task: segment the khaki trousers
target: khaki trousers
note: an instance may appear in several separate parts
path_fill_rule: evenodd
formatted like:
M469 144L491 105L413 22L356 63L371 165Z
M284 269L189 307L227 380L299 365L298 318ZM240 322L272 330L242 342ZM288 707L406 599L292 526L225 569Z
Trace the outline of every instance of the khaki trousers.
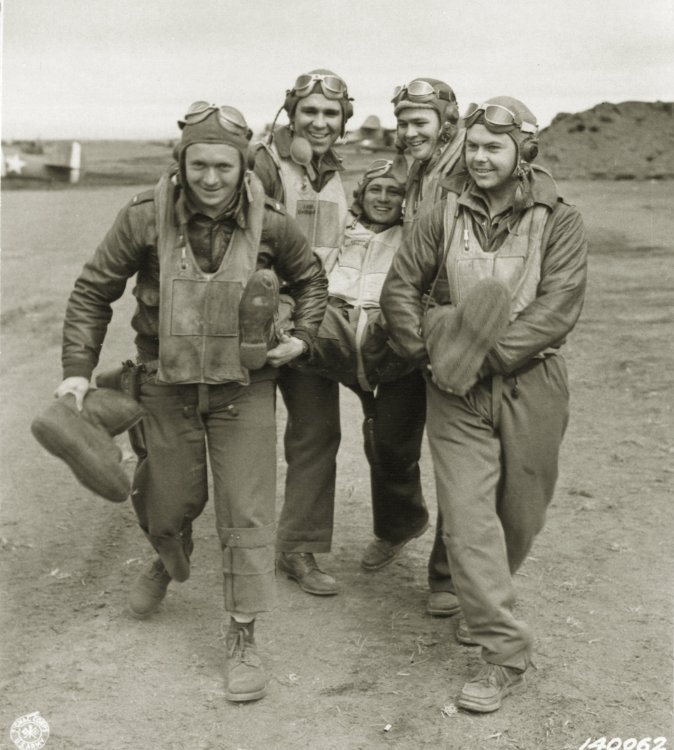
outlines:
M515 617L513 610L516 597L512 575L525 559L536 535L543 527L547 508L552 498L557 477L559 450L568 419L568 393L566 369L562 356L556 355L544 360L537 360L515 376L489 378L481 382L463 398L439 390L429 379L427 383L427 432L434 465L438 505L444 520L444 537L454 586L472 636L481 645L484 661L525 670L530 660L532 637L526 624Z
M141 527L169 570L181 564L180 556L184 554L189 558L192 521L200 515L208 499L208 466L210 462L217 529L222 548L225 604L227 611L253 614L271 609L275 601L275 575L274 531L276 464L275 392L273 380L255 382L248 386L231 383L219 385L159 385L152 376L141 387L140 402L148 411L132 441L139 458L133 484L132 499Z

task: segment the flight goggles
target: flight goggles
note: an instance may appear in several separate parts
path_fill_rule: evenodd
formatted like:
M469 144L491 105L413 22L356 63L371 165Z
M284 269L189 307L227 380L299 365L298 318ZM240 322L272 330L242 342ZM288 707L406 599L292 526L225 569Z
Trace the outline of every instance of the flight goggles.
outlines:
M214 112L216 112L218 121L221 127L232 134L249 137L250 131L246 122L242 114L236 108L228 106L220 106L203 101L197 101L189 106L183 120L179 120L179 124L181 129L187 125L191 125L201 122Z
M317 83L320 84L321 89L326 98L331 99L348 98L347 88L345 82L337 76L329 74L304 74L299 76L296 80L292 90L299 99L309 95Z
M382 159L377 159L369 165L363 175L363 180L369 180L387 175L392 171L394 162L392 160Z
M400 169L396 167L394 160L382 159L377 159L368 166L359 182L359 187L379 177L390 177L403 186L405 182L405 175L400 173Z
M404 99L409 101L423 103L437 99L443 99L449 102L452 101L448 92L441 89L437 89L429 82L417 79L408 84L400 85L395 87L391 101L395 104Z
M470 127L477 119L481 112L485 121L488 126L498 132L506 132L516 127L521 131L525 133L536 134L539 128L535 124L523 121L521 117L503 105L486 103L482 104L470 103L463 117L466 127Z

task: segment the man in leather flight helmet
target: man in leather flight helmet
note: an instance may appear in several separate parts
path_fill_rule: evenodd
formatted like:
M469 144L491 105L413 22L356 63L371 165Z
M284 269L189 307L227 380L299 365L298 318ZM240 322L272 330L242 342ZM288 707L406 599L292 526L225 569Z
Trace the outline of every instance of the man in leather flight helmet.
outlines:
M559 450L568 419L568 388L566 368L561 350L583 307L587 270L587 244L582 220L577 210L559 196L555 182L547 172L531 163L537 154L537 123L528 107L513 97L497 97L469 106L464 119L466 130L464 153L468 175L448 182L446 198L420 217L412 239L395 257L380 300L396 350L422 365L431 366L427 378L427 432L435 471L437 498L442 517L451 578L464 618L455 632L460 644L480 646L483 666L463 687L457 702L462 709L478 712L497 711L506 695L524 687L525 673L530 664L533 639L527 624L513 612L516 596L513 578L543 526L557 477ZM487 280L498 281L510 290L510 313L503 332L485 353L471 387L459 393L445 387L444 352L452 344L451 325L446 326L446 347L437 346L454 307L461 304ZM436 279L434 341L424 334L427 305L422 297ZM494 301L485 296L483 308Z
M179 124L183 130L176 151L178 166L162 176L155 188L135 196L122 210L76 281L66 311L62 351L63 379L55 395L73 394L80 405L89 387L112 314L111 304L123 294L128 279L135 275L137 308L130 324L135 332L138 397L147 414L130 435L138 459L131 497L140 527L158 556L136 579L129 596L129 612L138 619L155 615L171 583L188 579L193 548L192 525L207 503L210 464L217 529L223 556L224 605L231 616L226 634L226 699L236 702L260 699L266 692L267 677L255 647L254 628L257 614L274 606L274 526L276 474L274 381L277 369L269 363L289 362L302 341L310 343L323 316L327 297L325 274L298 227L277 202L267 198L258 178L245 168L250 131L238 109L195 101ZM272 325L278 301L278 276L282 276L295 303L295 329L279 342Z
M267 142L259 145L253 157L253 170L260 178L267 194L284 204L289 214L296 218L327 273L332 270L344 238L348 208L340 174L344 169L334 147L354 110L345 81L331 70L321 68L299 75L286 94L279 113L284 110L289 117L289 124L273 129ZM341 437L338 383L312 373L281 366L277 383L288 413L287 427L284 436L284 449L287 465L285 492L277 533L278 566L308 594L331 597L339 592L335 577L320 569L314 554L330 552L333 530L335 494L336 459ZM307 354L310 349L306 346L298 354Z

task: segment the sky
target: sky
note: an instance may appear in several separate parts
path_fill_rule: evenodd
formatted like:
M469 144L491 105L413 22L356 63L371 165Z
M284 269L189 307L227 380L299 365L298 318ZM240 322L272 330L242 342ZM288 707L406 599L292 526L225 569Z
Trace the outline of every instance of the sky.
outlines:
M524 101L545 127L557 113L583 111L603 101L674 101L674 2L670 0L545 0L253 0L3 0L2 125L2 139L175 138L177 121L192 101L203 99L240 108L255 132L271 121L297 75L319 67L330 68L346 79L356 112L348 127L357 128L370 113L378 115L386 127L395 125L390 99L394 87L421 75L442 79L454 88L460 107L498 95L512 95Z

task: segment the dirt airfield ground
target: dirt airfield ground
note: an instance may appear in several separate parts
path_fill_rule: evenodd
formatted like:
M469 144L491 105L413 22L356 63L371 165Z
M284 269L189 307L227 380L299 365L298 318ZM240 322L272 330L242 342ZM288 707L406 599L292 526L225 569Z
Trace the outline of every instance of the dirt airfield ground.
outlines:
M371 533L367 469L360 445L358 404L343 394L343 443L339 458L337 512L333 553L320 561L342 584L339 597L311 598L282 576L278 581L279 608L259 618L258 642L271 676L269 695L258 703L235 706L224 701L220 557L211 506L198 522L192 580L171 587L162 611L150 621L138 623L125 612L126 590L151 556L128 503L113 505L81 489L64 465L41 450L28 427L59 381L60 329L67 295L77 274L121 206L139 187L4 192L2 196L2 500L0 532L2 659L0 667L0 748L11 748L10 727L16 718L38 710L51 727L46 750L134 750L347 750L439 748L454 750L577 750L587 738L666 738L665 748L673 747L672 712L672 481L674 477L672 303L674 272L674 182L563 182L560 191L583 211L591 243L590 280L585 311L567 348L572 394L572 417L563 449L561 475L546 527L517 578L520 611L536 633L535 662L527 692L509 698L498 713L480 716L457 711L453 700L478 661L478 650L459 646L453 637L456 622L425 616L425 568L432 532L411 544L394 564L375 575L362 572L357 561ZM128 293L116 308L100 368L111 367L133 352L128 321L133 305ZM432 469L426 447L422 468L427 501L435 509ZM279 454L279 498L285 465ZM284 425L284 407L279 406L279 439Z

